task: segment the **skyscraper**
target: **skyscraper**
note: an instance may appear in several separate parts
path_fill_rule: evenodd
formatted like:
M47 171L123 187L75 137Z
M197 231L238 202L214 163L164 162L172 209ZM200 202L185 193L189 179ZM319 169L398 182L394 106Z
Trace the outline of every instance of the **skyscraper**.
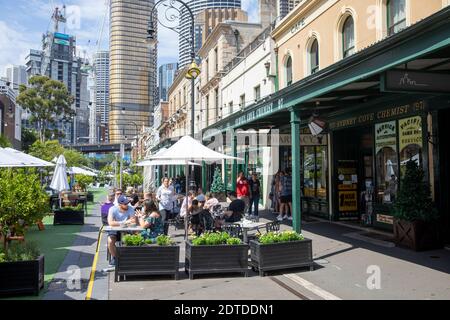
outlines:
M182 14L180 20L179 52L179 67L180 69L191 62L191 49L189 44L190 34L191 19L189 15L186 10L181 10ZM241 8L241 0L191 0L186 2L190 8L195 16L203 10L210 8ZM196 52L200 49L201 45L202 33L202 29L200 25L196 25L194 30L195 38L195 50Z
M295 6L301 2L303 1L301 0L278 0L278 13L280 17L281 18L285 17Z
M159 87L159 101L168 101L168 90L172 84L174 79L175 79L176 73L178 67L178 63L169 63L167 64L161 65L159 68L159 76L158 81Z
M150 12L155 0L111 0L110 19L110 98L109 131L110 142L116 143L131 139L138 134L139 127L152 125L152 114L155 103L156 91L156 69L157 49L153 50L148 47L145 42Z
M96 107L96 113L100 118L100 123L107 125L109 122L109 101L110 97L109 82L109 51L98 51L95 56L93 65L94 69L94 96Z

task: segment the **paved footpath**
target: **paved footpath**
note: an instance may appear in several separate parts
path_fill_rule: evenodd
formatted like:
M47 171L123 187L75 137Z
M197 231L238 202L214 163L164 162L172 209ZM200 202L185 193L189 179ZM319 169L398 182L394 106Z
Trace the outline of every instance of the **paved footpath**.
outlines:
M303 235L313 240L313 254L315 262L315 270L311 273L308 268L288 270L272 273L262 278L255 272L250 271L248 279L238 275L227 275L214 277L210 275L198 276L190 281L184 271L184 244L180 248L180 279L176 281L169 277L128 277L126 281L114 282L113 273L109 274L108 299L202 299L211 300L234 299L250 300L254 299L269 300L285 300L289 299L312 300L324 300L357 299L366 300L389 299L450 299L450 251L444 249L419 253L396 247L384 233L377 237L367 236L363 230L319 220L303 223ZM171 232L180 243L183 239L182 231L174 231L171 226ZM273 215L264 212L264 218L273 219ZM289 224L284 222L281 229L290 229Z
M100 204L95 204L89 212L89 216L85 218L85 223L82 229L77 235L64 260L58 271L49 285L48 290L42 299L47 300L84 300L86 296L94 258L96 252L98 235L101 225L100 208ZM102 201L105 199L95 199L96 202ZM98 281L101 286L101 279L99 276ZM107 287L103 291L107 293Z

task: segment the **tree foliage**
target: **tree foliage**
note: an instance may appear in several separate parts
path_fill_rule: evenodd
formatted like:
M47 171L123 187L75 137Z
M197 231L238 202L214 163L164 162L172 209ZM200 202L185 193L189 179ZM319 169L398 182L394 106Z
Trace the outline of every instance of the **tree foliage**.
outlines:
M30 146L29 153L32 155L38 157L47 161L52 161L56 157L63 154L67 162L67 167L78 166L89 166L90 162L88 158L81 153L75 150L66 149L56 140L49 140L42 142L38 140Z
M51 79L46 76L37 75L29 78L29 88L22 84L19 88L19 95L16 100L23 108L31 113L30 122L37 125L40 141L44 142L47 136L53 132L58 136L62 133L58 130L54 129L56 124L61 121L70 121L71 117L75 115L75 113L71 106L74 100L64 83Z
M22 128L21 135L22 146L22 150L27 153L28 153L30 148L32 144L38 140L38 135L34 130L26 128Z
M12 147L12 145L10 141L6 138L6 136L0 134L0 147L4 148L7 147Z
M75 180L76 182L80 187L83 191L87 191L87 189L88 185L94 182L94 177L80 174L76 174L75 176Z
M393 213L394 217L401 220L412 221L418 220L423 221L432 221L438 218L437 210L433 206L430 189L429 185L424 180L424 173L423 169L419 167L416 161L411 160L406 163L406 169L404 177L401 180L400 188L397 199L394 204Z
M12 235L23 234L24 230L23 225L31 225L42 219L49 210L48 196L41 186L39 175L34 173L32 169L0 169L0 220L1 230L4 235L10 234Z

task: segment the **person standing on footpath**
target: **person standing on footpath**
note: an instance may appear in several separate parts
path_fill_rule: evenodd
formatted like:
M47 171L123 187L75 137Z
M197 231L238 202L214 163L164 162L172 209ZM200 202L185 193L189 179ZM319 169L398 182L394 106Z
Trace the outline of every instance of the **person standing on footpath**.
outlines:
M250 200L249 213L250 217L252 214L252 208L254 205L254 216L257 217L259 216L259 212L258 208L260 199L260 182L258 178L256 173L253 173L252 176L251 180L249 181L250 191Z
M158 188L156 197L159 203L159 211L161 215L163 221L166 222L167 220L172 218L172 214L175 197L175 191L173 186L169 184L169 178L165 177L163 180L163 184ZM164 229L164 234L167 235L168 230L168 226L169 225L165 224Z
M238 199L239 199L243 200L245 204L245 208L244 213L247 213L249 208L249 197L250 193L249 188L249 184L247 178L245 177L243 172L241 170L238 175L236 186L236 191Z

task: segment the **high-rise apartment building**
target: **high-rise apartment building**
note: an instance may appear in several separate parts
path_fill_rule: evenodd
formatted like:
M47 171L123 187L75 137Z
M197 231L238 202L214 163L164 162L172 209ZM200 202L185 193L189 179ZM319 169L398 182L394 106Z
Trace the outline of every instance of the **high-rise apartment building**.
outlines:
M303 1L304 0L278 0L278 14L280 18L282 18L286 16L296 5Z
M96 108L96 114L99 115L99 119L102 124L109 124L109 101L110 97L109 82L110 78L109 77L109 51L100 51L95 54L93 66L94 76L94 85L93 89Z
M152 114L155 103L156 93L156 73L157 49L150 49L145 42L151 9L154 4L154 0L111 0L110 15L110 97L109 134L110 142L116 143L131 139L137 135L140 127L152 125Z
M159 101L168 101L168 90L172 84L175 78L177 69L178 69L178 63L169 63L167 64L161 65L159 68L158 86L159 92Z
M26 66L16 65L10 65L5 68L6 79L10 82L13 89L18 94L19 90L19 86L22 84L27 84L27 77Z
M189 42L190 36L191 19L186 10L181 10L182 12L180 23L179 50L179 67L180 69L191 62L191 50ZM204 9L213 8L241 8L241 0L191 0L186 2L195 16L194 17ZM194 42L195 51L197 52L201 47L202 31L201 25L197 24L194 28L195 37Z
M65 84L69 92L74 98L74 102L72 106L76 113L76 117L70 122L65 122L61 121L57 123L57 129L64 133L65 136L59 139L62 144L72 144L78 142L78 137L84 137L88 136L89 128L89 112L88 108L89 104L89 97L87 87L87 82L88 74L85 68L86 61L76 56L76 38L70 35L57 32L47 32L44 38L43 45L43 50L35 50L31 49L29 54L26 58L26 70L28 78L34 75L41 74L45 75L52 79L57 80Z

